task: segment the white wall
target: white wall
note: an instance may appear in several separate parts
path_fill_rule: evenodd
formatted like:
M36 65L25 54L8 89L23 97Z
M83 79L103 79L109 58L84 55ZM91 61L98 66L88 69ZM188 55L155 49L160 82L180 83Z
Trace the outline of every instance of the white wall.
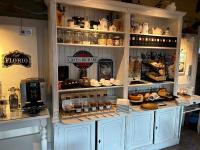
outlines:
M190 88L194 87L195 89L196 73L197 69L198 53L198 37L193 35L185 35L181 40L181 50L182 48L185 53L186 51L186 67L185 74L181 75L180 74L178 80L179 86L179 88L186 87L186 88ZM190 64L192 67L192 72L190 76L188 73Z
M24 37L19 34L20 30L21 20L20 18L4 17L0 17L0 60L1 60L2 54L15 50L19 50L27 54L31 55L32 63L32 68L26 68L22 66L14 66L7 68L2 68L2 62L0 61L0 80L2 83L3 93L6 93L8 97L8 88L12 86L19 87L20 80L30 77L41 77L48 81L49 79L49 62L48 57L49 59L48 52L48 34L47 36L48 30L47 21L28 19L22 19L22 23L23 27L31 27L33 30L33 35L30 37ZM24 136L16 138L11 138L4 140L0 140L0 150L22 150L20 149L27 150L38 150L40 142L40 138L39 134L35 134L28 136ZM27 131L28 129L5 132L3 133L12 136L23 134L23 131L30 132L34 129L31 128ZM48 136L48 140L50 141L50 136Z
M8 90L9 88L14 86L19 88L20 81L25 78L38 77L38 63L37 44L36 29L35 27L31 27L33 31L33 35L31 36L22 36L19 34L20 30L20 27L15 25L0 25L0 57L4 54L6 54L15 50L18 50L27 54L31 56L31 67L29 68L20 65L16 65L8 67L9 68L2 67L2 63L1 62L0 69L0 81L2 81L3 89L2 91L3 95L8 96Z
M22 36L19 34L21 26L21 19L19 18L5 17L0 17L0 56L1 58L1 54L17 49L31 55L32 59L32 67L28 69L22 66L14 66L7 68L2 68L2 64L0 62L0 81L2 81L3 87L3 92L7 91L8 87L13 86L19 86L20 80L29 77L42 77L48 80L48 69L49 71L48 62L48 46L47 41L48 43L47 28L47 21L36 20L30 19L22 19L22 26L25 27L31 27L33 30L33 35L30 37Z

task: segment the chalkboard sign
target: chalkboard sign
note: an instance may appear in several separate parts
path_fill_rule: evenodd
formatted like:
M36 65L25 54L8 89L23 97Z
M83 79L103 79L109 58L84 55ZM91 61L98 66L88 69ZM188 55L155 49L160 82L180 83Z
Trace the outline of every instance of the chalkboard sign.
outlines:
M3 67L9 67L13 65L21 65L28 68L31 67L31 56L21 52L17 50L15 50L15 51L7 53L8 54L3 54Z

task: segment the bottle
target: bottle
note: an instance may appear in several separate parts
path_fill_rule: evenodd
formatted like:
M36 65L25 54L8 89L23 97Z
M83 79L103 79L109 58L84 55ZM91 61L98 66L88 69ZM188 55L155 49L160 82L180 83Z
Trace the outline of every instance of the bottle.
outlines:
M142 38L139 34L138 39L138 46L142 46Z
M134 35L130 35L132 36L129 38L131 38L130 42L130 46L135 46L136 44L136 37Z
M57 24L58 26L62 26L62 15L61 8L61 4L58 3L57 6L56 14L57 16Z

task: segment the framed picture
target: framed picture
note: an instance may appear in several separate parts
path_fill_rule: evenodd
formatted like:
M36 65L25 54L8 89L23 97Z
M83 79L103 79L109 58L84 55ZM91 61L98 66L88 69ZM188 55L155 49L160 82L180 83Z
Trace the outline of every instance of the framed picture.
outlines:
M113 78L113 61L110 59L100 59L98 62L98 80L102 79L103 78L107 80L110 80L108 79Z
M182 48L180 51L179 65L179 75L185 75L186 65L186 53Z

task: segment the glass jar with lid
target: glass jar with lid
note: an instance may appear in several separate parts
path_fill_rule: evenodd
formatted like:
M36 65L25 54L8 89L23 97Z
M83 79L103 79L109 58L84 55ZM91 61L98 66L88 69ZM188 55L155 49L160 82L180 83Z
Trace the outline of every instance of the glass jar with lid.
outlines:
M63 31L62 30L58 30L57 33L57 42L59 43L63 43Z
M114 36L113 39L113 45L116 46L120 46L120 36Z
M98 39L99 33L93 33L92 35L91 44L95 44L94 45L98 44Z
M101 45L106 45L106 34L100 34L98 40L98 44Z
M68 30L66 31L65 32L65 38L64 42L67 43L72 43L73 41L73 32Z
M90 33L86 32L83 34L83 40L82 44L86 45L90 45Z
M74 32L74 34L73 39L74 37L73 43L78 44L82 44L83 37L81 32L77 31L79 32Z
M10 91L9 98L10 110L17 110L19 107L19 97L17 93L17 91L18 91L20 90L14 87L12 87L8 90Z
M2 97L2 99L0 96L0 120L4 120L7 119L8 116L7 116L9 112L8 111L7 107L8 105L8 101L6 100Z
M106 41L107 45L113 45L113 35L111 34L109 34L107 38L107 43Z

